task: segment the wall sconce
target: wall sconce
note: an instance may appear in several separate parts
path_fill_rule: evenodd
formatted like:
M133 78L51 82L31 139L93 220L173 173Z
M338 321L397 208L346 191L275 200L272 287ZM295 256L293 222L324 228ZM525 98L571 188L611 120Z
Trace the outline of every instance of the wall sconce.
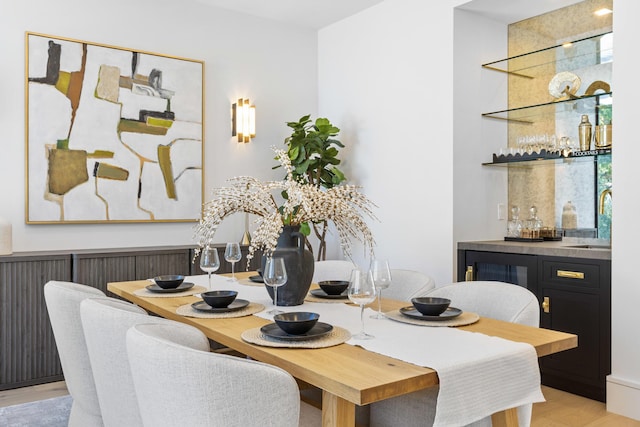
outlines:
M238 142L248 143L256 134L255 129L255 106L250 104L250 100L240 98L236 103L232 104L232 136L238 136Z

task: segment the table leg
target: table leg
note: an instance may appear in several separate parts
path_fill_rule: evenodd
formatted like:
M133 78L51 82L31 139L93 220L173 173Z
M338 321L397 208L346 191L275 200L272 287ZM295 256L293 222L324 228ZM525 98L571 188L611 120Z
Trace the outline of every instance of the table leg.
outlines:
M351 427L355 426L355 404L339 397L326 391L323 391L322 400L322 427Z
M516 408L511 408L506 410L495 413L492 416L492 423L493 427L518 427L518 417Z

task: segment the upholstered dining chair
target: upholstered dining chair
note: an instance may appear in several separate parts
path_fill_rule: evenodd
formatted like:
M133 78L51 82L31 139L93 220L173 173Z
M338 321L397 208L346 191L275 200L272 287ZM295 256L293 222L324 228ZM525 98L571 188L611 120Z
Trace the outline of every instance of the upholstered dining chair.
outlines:
M436 288L424 295L451 299L451 305L464 311L474 312L482 316L515 323L538 327L540 315L536 296L526 288L508 283L489 281L470 281L451 284ZM438 391L437 386L427 389L379 402L370 405L370 427L400 426L407 427L432 425L435 415L435 408ZM529 427L531 420L532 404L518 407L518 418L520 427ZM492 425L490 416L469 425L475 427L488 427Z
M85 299L80 305L80 315L85 336L89 358L92 368L98 398L105 427L118 427L123 426L134 427L143 426L131 375L126 349L126 332L132 326L138 323L164 323L173 321L162 318L149 316L142 308L128 302L108 297Z
M356 268L355 264L353 262L346 260L325 260L323 261L315 261L314 268L314 273L312 281L314 283L318 283L319 281L334 280L350 280L352 270Z
M133 380L144 425L156 427L190 426L251 427L265 426L282 427L314 426L321 424L321 411L301 402L297 384L290 374L279 368L251 360L209 352L208 340L202 332L192 326L177 323L173 324L138 324L129 329L126 339L127 349Z
M391 285L386 289L382 293L383 298L389 298L404 301L410 301L412 297L422 296L435 288L435 282L433 278L419 271L403 269L391 269Z
M83 300L93 297L105 297L104 293L98 289L89 286L71 282L57 281L49 281L44 286L44 297L61 363L66 385L73 400L68 425L72 427L83 427L102 426L103 422L86 343L80 317L80 305Z

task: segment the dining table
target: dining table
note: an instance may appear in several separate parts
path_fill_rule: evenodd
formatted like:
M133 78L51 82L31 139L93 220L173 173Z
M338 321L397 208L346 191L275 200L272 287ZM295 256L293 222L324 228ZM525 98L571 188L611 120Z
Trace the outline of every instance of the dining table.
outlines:
M269 307L271 301L263 284L248 280L257 276L255 272L237 272L237 282L226 282L226 275L215 275L219 287L228 288L250 289L253 295L264 291L263 303L265 309L260 313L239 317L209 318L194 317L182 314L183 308L202 300L197 294L169 297L150 297L143 293L152 281L140 280L108 283L107 289L111 294L135 304L156 315L194 326L203 332L209 339L253 359L282 368L295 378L322 390L322 426L355 426L355 405L366 405L405 394L433 387L439 384L438 372L427 366L422 366L366 349L351 342L320 348L292 348L258 345L246 339L246 332L257 329L274 322L263 314ZM454 328L533 346L536 356L540 357L577 347L577 335L548 329L532 327L480 316L476 322ZM493 426L518 426L516 408L508 408L491 414ZM383 312L401 309L411 303L383 298L381 303ZM207 275L197 276L187 276L185 280L193 282L202 290L207 290ZM308 311L306 301L303 305L294 307L278 307L288 311ZM394 322L388 319L379 320L365 319L367 325L377 322ZM347 299L343 305L350 305Z

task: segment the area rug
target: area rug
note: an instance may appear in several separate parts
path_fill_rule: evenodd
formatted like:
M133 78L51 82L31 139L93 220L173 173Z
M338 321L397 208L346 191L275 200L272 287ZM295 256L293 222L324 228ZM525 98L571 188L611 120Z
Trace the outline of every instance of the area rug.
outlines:
M5 407L0 407L0 426L5 427L66 427L68 424L68 420L72 402L71 396L67 395L48 399Z

